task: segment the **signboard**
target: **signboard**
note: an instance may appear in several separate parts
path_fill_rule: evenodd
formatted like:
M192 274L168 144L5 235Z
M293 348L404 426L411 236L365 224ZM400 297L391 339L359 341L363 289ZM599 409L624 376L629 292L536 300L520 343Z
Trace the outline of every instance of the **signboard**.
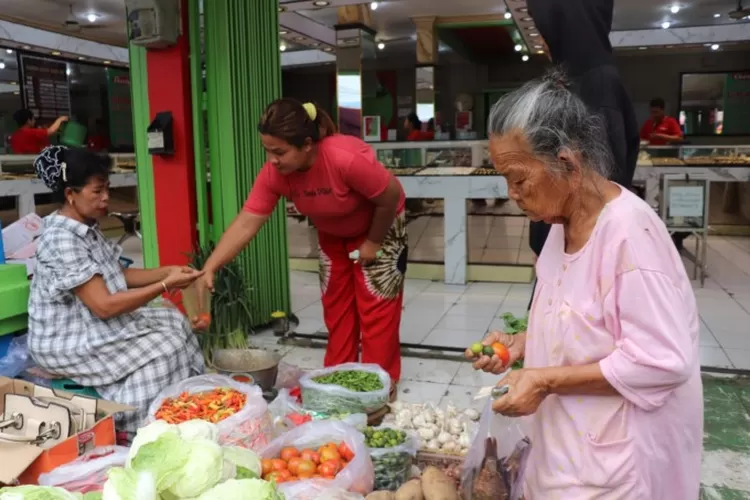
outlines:
M45 125L64 115L71 115L70 98L70 92L67 74L67 64L63 62L20 54L24 106L35 114Z
M704 196L705 186L669 186L669 217L703 217L704 213Z
M127 70L115 68L106 68L107 82L107 94L109 105L109 126L110 142L113 147L132 147L133 143L133 128L131 99L130 76Z
M750 72L727 73L724 89L724 103L723 134L750 134Z

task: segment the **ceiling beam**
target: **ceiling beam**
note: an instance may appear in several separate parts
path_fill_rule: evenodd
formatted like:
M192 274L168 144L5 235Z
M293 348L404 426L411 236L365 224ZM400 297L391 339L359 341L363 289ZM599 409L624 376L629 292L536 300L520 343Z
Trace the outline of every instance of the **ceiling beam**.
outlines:
M279 15L279 23L280 27L297 33L311 39L316 40L324 44L331 46L336 46L336 40L335 31L322 24L316 22L306 17L294 12L281 12Z
M20 25L39 29L48 32L56 33L74 38L101 43L101 44L119 46L125 48L127 44L126 32L122 32L122 39L121 43L114 43L111 37L100 37L95 34L90 34L93 30L83 30L76 33L80 36L76 36L59 25L53 25L36 22L32 20L19 18L2 14L0 20ZM83 36L83 31L85 31L86 37Z
M610 40L614 48L666 46L717 44L732 42L745 42L750 40L750 22L723 25L681 28L615 31L610 34Z

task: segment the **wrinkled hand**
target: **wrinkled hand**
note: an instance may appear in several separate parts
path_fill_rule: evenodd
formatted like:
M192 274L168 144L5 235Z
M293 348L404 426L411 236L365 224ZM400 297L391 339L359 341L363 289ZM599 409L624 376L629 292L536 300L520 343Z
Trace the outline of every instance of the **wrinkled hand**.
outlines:
M497 386L509 386L509 392L492 403L492 411L510 417L518 417L530 415L536 412L538 408L548 393L543 369L520 369L512 371L498 382Z
M359 257L358 262L365 266L370 265L376 261L378 257L378 253L381 249L381 245L372 242L367 240L359 247Z
M482 370L489 373L500 374L504 372L518 360L523 358L525 353L526 334L525 332L513 335L509 335L502 332L491 332L483 339L482 344L486 346L499 342L505 345L510 355L508 364L504 365L502 361L497 355L489 356L482 354L477 357L469 348L465 352L465 357L470 360L474 361L473 365L476 370Z
M206 291L214 292L214 288L215 272L212 270L203 268L203 274L196 282L196 287L199 293L199 297L203 297Z
M164 282L168 289L183 289L190 285L203 275L203 271L198 271L189 267L173 266L175 267L170 268L169 273L165 279Z

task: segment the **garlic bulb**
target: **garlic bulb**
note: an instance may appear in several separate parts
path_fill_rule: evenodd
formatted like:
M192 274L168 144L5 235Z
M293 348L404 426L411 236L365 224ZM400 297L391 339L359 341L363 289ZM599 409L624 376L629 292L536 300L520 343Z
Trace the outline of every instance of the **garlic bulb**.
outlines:
M436 451L440 449L440 444L437 439L432 439L426 443L426 448L429 450L434 450Z
M479 412L475 409L471 408L464 410L464 415L472 421L477 421L479 420L481 416Z
M418 429L425 427L426 423L424 416L420 414L415 416L412 423L413 423L414 427Z
M437 440L442 444L444 444L453 440L453 436L449 433L444 431L438 435Z
M404 403L398 401L394 401L396 402L390 403L390 407L392 411L392 412L397 413L404 408Z
M459 436L458 441L458 445L462 448L468 448L471 446L471 442L470 438L468 434L464 432Z
M430 428L425 427L421 427L423 428L418 429L418 433L421 438L425 440L430 440L435 438L436 436L435 432Z
M423 418L426 423L431 423L435 421L435 412L429 408L426 408L423 412L422 414Z
M453 418L457 416L458 412L456 407L451 403L449 403L446 408L446 416L449 418Z
M412 421L413 417L412 413L410 410L406 409L401 409L397 414L397 418L400 418L404 420L411 421Z
M456 443L453 441L448 441L442 445L442 450L451 452L452 451L456 451L457 447Z

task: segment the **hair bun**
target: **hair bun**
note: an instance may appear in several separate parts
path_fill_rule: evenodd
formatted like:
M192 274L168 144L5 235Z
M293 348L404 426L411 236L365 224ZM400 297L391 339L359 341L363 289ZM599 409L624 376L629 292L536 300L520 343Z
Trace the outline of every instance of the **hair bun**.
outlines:
M571 88L571 83L564 68L559 66L545 73L543 77L543 81L550 84L560 88L569 89Z

